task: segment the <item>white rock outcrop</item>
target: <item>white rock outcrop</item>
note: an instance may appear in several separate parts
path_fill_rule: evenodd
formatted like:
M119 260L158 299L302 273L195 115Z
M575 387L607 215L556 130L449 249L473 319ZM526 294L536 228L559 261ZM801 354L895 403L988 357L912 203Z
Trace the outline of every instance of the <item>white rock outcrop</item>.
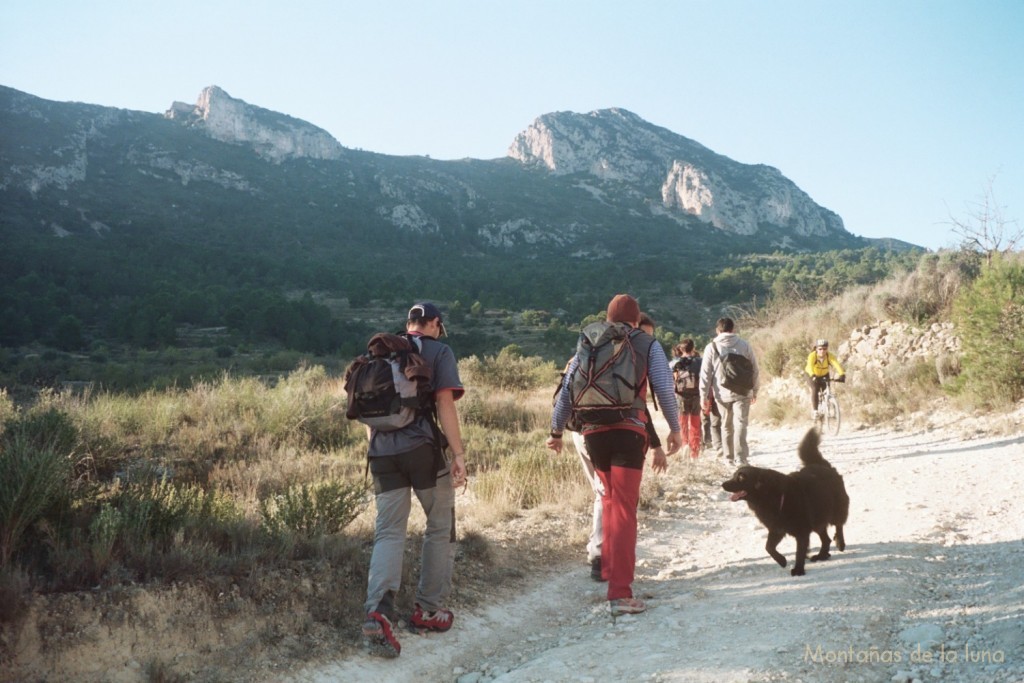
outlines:
M327 132L299 119L251 105L233 97L217 86L209 86L201 92L195 106L175 101L165 113L165 118L181 121L190 126L201 128L212 138L228 143L250 146L263 157L276 163L293 158L306 158L332 160L343 156L345 148Z
M808 195L773 167L742 164L715 153L692 140L651 124L625 109L610 109L581 114L562 112L542 116L516 137L508 151L508 156L525 164L543 167L558 175L585 174L607 182L628 183L641 195L660 199L660 207L652 204L651 209L657 214L659 208L691 215L721 230L744 235L754 235L766 224L779 227L790 233L803 236L822 236L845 231L841 218L816 204Z

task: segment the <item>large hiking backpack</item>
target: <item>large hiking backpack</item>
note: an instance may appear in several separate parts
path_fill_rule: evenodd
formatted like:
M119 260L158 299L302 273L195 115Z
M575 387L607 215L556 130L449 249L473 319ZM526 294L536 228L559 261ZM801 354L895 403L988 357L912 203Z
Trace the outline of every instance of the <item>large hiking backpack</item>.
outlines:
M355 359L346 370L344 387L348 397L347 418L357 420L379 431L394 431L407 426L431 408L429 385L432 371L420 354L422 341L414 336L387 334L377 334L367 343L367 353Z
M674 383L675 393L681 396L685 395L689 396L699 393L699 381L702 359L698 356L684 356L679 359L674 369Z
M577 348L578 363L569 383L572 408L583 424L611 424L643 412L646 408L643 390L647 381L648 359L653 338L623 323L594 322L582 330Z
M738 353L729 353L722 355L717 345L713 343L714 350L721 362L721 383L723 387L737 394L748 394L753 388L754 378L753 365L750 359Z

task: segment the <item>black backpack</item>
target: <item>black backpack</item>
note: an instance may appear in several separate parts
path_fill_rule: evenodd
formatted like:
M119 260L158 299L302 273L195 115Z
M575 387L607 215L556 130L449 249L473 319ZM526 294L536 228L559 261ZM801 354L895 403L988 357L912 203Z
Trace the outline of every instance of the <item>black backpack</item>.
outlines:
M728 390L737 394L747 394L753 389L754 375L752 362L747 357L737 353L728 353L723 356L718 348L717 344L712 344L716 354L720 359L722 368L721 377L721 385Z
M679 359L674 370L674 383L675 391L679 396L686 395L688 396L695 395L699 392L699 381L702 359L698 356L684 356Z
M356 358L346 370L344 387L348 397L347 417L361 422L379 431L394 431L409 425L420 415L429 412L432 406L428 389L432 371L420 355L422 341L418 337L406 335L377 334L368 342L367 353Z
M647 381L648 358L654 339L642 331L623 323L594 322L582 330L577 348L578 363L569 383L572 409L583 424L611 424L643 412L646 406L642 391Z

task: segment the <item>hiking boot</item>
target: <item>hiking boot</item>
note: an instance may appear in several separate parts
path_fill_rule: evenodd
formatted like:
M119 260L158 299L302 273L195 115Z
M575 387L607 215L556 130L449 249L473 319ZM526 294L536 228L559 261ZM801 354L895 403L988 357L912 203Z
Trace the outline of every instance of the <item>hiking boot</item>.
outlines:
M369 612L362 628L365 643L369 653L373 655L389 658L399 657L401 650L401 646L393 631L391 622L388 617L378 612Z
M452 627L454 618L452 611L441 609L431 612L423 610L418 603L409 622L416 628L439 632L446 632Z
M637 614L646 611L646 605L642 600L635 598L623 598L609 601L611 616L616 617L625 614Z
M599 582L605 581L602 575L602 564L601 557L595 557L591 562L591 570L590 575L593 580Z

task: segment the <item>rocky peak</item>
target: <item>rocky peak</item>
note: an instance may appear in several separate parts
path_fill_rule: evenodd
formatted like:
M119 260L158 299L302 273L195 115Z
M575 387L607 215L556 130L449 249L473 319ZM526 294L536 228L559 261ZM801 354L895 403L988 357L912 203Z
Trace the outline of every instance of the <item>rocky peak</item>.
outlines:
M613 108L586 113L558 112L542 116L516 137L508 151L508 156L525 164L544 168L557 175L584 174L606 181L626 183L650 201L652 210L666 211L671 215L690 215L725 231L748 235L756 234L765 223L802 236L825 236L835 232L846 233L841 217L813 202L808 195L774 168L762 165L745 165L713 152L697 142L652 124L625 109Z
M327 132L302 120L255 106L234 98L217 86L209 86L201 92L195 106L175 101L165 113L166 118L178 121L187 126L203 130L209 136L220 141L252 147L260 155L276 163L292 158L339 159L344 153L344 148Z

